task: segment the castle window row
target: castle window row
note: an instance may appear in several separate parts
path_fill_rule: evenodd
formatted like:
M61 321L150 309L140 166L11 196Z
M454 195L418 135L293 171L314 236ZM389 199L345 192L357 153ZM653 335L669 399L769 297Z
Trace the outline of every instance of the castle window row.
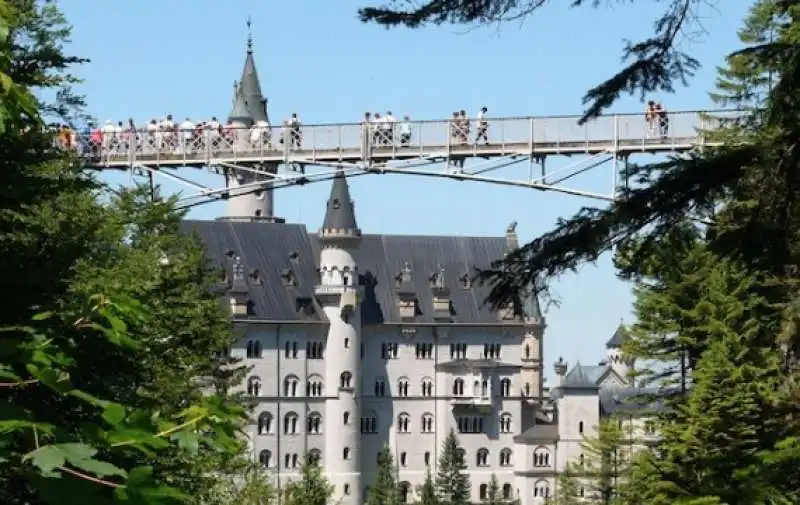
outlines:
M300 467L302 459L299 454L295 453L284 453L283 469L296 469ZM258 456L259 464L267 468L273 468L277 463L272 451L268 450L261 450ZM475 467L490 467L489 449L482 448L477 451ZM509 467L512 463L512 449L503 447L500 451L499 465L503 467ZM318 449L312 449L308 454L308 458L318 462L322 461L322 452ZM407 452L401 452L398 456L398 462L401 467L407 467L409 462ZM424 464L427 468L431 463L431 453L427 450L424 454ZM342 458L346 460L351 458L351 450L345 446L342 453ZM508 498L509 497L504 492L503 497Z
M396 394L392 395L385 379L377 379L374 384L374 396L379 397L391 396L398 397L407 397L413 392L408 378L402 377L397 382ZM324 383L322 377L318 375L311 375L306 380L304 392L306 397L324 397ZM281 391L282 397L300 397L302 390L299 377L293 375L289 375L284 378ZM487 379L473 383L472 395L477 396L487 397L493 395L492 386ZM261 378L257 376L251 376L247 381L247 395L255 397L261 396L262 384ZM419 392L422 397L433 397L434 385L432 378L426 377L421 380ZM499 384L499 396L504 397L511 397L512 391L512 384L510 378L503 378ZM452 385L452 396L465 396L466 389L464 379L456 378ZM340 389L346 389L352 388L352 374L348 372L342 372L340 380Z
M511 484L505 483L502 487L502 497L504 500L508 500L512 499L513 492ZM489 497L489 484L484 483L479 486L479 500L487 500Z
M257 434L264 435L274 434L275 427L274 416L269 412L262 412L257 419ZM321 434L323 425L321 413L311 412L306 416L306 434ZM299 416L294 412L290 412L284 415L283 420L282 429L284 434L291 435L299 433Z
M325 345L323 341L307 341L304 359L324 359ZM435 354L435 347L433 342L420 342L414 344L416 359L433 359ZM400 358L401 343L393 342L383 342L381 346L381 357L387 360ZM483 350L482 355L475 354L475 358L499 360L501 356L501 344L493 343L491 344L483 344ZM451 343L450 348L450 359L456 360L469 358L469 346L465 343ZM246 358L251 359L258 359L263 357L263 346L259 340L249 340L246 345ZM283 355L285 359L296 359L301 358L298 341L285 341L283 348ZM531 354L530 345L525 345L524 359L529 359ZM365 350L362 343L361 358L364 359Z

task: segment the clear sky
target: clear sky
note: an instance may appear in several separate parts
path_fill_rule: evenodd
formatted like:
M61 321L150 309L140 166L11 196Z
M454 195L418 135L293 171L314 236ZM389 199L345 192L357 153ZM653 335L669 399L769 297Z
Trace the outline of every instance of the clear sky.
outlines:
M583 91L618 70L623 39L640 40L652 33L652 21L665 3L649 1L608 3L611 7L571 9L554 2L524 22L469 30L462 27L436 27L417 31L362 25L356 18L356 8L376 0L234 0L227 4L213 0L139 0L135 2L97 2L66 0L59 2L75 29L71 51L92 61L79 70L92 114L101 121L133 118L139 122L171 113L177 118L206 119L213 115L225 118L231 106L232 82L241 75L247 35L245 21L251 16L257 66L273 122L297 111L305 124L359 121L364 111L392 111L419 119L445 119L451 111L464 108L471 114L485 104L493 116L564 115L580 113ZM366 233L501 236L510 222L516 219L521 240L528 240L549 229L559 217L567 217L594 201L534 190L397 175L353 178L351 187L360 226ZM552 376L551 363L561 355L570 362L596 363L603 355L603 346L621 320L631 321L631 298L629 286L617 280L608 257L554 283L562 305L548 309L545 345L547 376ZM724 12L707 5L700 14L704 30L683 46L704 64L690 85L669 96L657 96L671 111L709 108L707 93L713 85L716 67L737 44L735 34L749 2L724 2ZM323 183L276 191L276 214L316 230L321 222L330 185ZM583 183L607 192L612 173L608 165L594 170ZM211 219L225 212L219 204L195 208L190 218ZM639 97L625 97L613 109L621 113L642 111ZM524 164L501 174L523 178L528 166ZM109 178L114 182L128 182L128 175ZM553 158L550 167L570 162ZM165 192L177 189L165 183Z

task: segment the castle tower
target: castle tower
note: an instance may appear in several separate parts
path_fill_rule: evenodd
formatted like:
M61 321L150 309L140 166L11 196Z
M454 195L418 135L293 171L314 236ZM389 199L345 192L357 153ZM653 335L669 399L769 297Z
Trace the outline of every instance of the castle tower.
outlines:
M252 35L248 34L246 57L242 74L238 83L234 84L233 106L228 118L235 128L234 140L236 149L240 152L251 150L261 150L260 146L253 146L250 141L251 136L250 128L254 126L267 129L269 122L267 111L267 100L264 98L254 60ZM270 174L277 174L278 164L258 164L239 169L229 168L226 174L226 181L230 191L230 197L228 201L227 220L274 220L274 205L272 189L268 186L263 189L253 191L252 183L271 180ZM249 32L252 23L248 20L247 24Z
M606 342L607 356L608 363L616 374L628 382L632 380L630 375L634 368L635 363L635 359L624 352L623 347L625 343L630 337L628 331L622 323L620 324L610 339Z
M334 500L345 505L361 505L363 485L360 469L361 450L360 413L361 376L360 368L361 327L359 275L355 257L362 236L357 224L346 178L341 171L334 178L322 227L319 234L321 244L320 259L320 278L315 293L329 323L326 345L326 373L325 381L327 402L325 412L325 466L328 477L335 488Z

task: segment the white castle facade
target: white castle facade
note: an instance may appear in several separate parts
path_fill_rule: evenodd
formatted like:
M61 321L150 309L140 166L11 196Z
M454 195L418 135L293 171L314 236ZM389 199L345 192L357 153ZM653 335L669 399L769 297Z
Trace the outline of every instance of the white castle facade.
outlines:
M272 196L268 190L230 199L229 216L218 221L185 221L185 229L199 234L211 259L226 273L217 287L231 309L234 325L243 336L229 352L252 369L243 388L256 402L248 440L254 459L275 473L279 486L296 477L306 455L317 458L335 489L334 499L345 505L362 505L374 478L378 452L387 445L393 452L404 501L413 502L428 470L435 476L443 439L454 429L464 450L475 503L484 498L492 473L497 477L503 497L526 505L538 503L555 494L555 477L568 461L580 457L583 436L591 436L601 416L619 413L622 400L635 394L627 379L632 363L621 354L621 329L608 343L608 363L592 367L578 365L569 371L561 359L556 365L557 384L552 391L544 389L542 345L546 324L535 298L526 301L522 316L509 311L494 312L482 303L488 290L471 282L475 267L485 267L518 245L513 226L501 237L362 235L345 175L339 174L333 181L322 229L310 234L304 226L274 218ZM245 69L235 95L233 120L246 125L266 118L266 107L249 47ZM231 171L231 188L244 178ZM635 411L624 414L634 423Z

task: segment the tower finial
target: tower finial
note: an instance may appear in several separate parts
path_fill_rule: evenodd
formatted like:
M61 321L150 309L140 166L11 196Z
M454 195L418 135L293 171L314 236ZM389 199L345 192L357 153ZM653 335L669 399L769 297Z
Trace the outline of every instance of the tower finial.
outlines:
M251 18L248 14L247 22L246 23L248 32L247 45L247 50L248 52L252 52L253 48L252 49L253 43L252 32L251 27L252 25Z

